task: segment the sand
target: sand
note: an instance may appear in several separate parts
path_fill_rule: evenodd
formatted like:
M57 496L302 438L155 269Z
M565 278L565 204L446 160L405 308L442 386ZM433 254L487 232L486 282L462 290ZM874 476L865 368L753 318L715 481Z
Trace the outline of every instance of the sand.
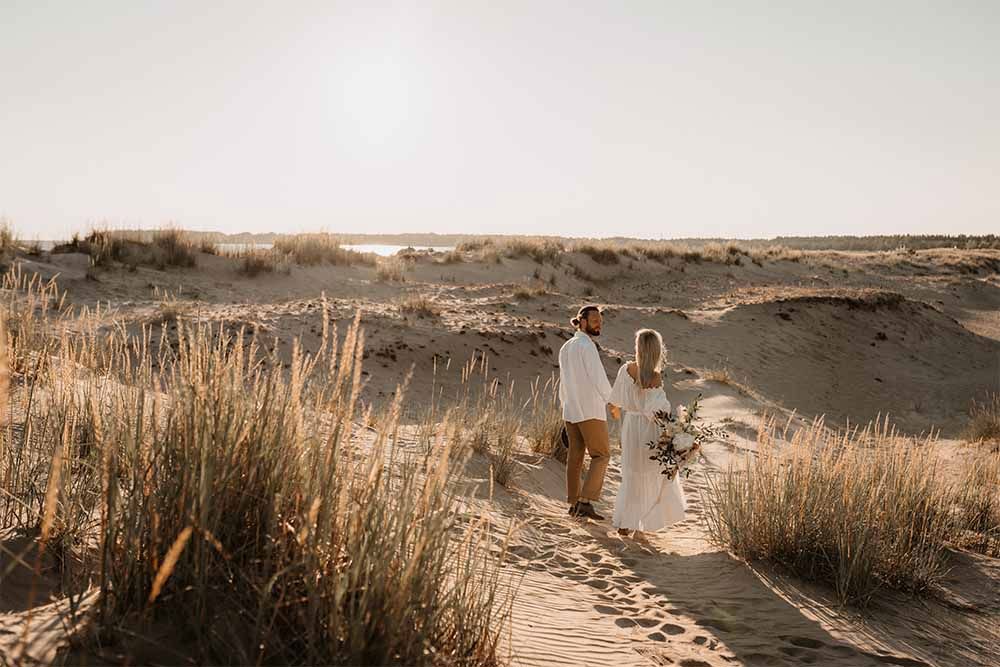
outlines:
M629 356L635 329L646 326L660 330L668 348L668 395L675 404L703 394L705 417L728 423L730 442L713 444L684 487L691 508L687 520L643 541L620 538L609 524L575 520L565 515L562 465L525 453L512 489L495 488L489 498L483 461L473 461L469 478L484 480L469 509L491 513L498 525L518 525L506 574L517 593L509 641L514 664L577 665L1000 665L1000 561L965 552L957 554L945 592L930 601L883 593L864 615L837 605L830 592L762 565L745 563L711 545L704 534L702 494L712 475L755 446L754 433L764 412L801 423L822 415L834 426L862 423L886 412L904 433L939 432L943 446L959 450L969 403L1000 387L1000 252L940 250L910 254L824 253L801 262L767 262L762 266L628 260L606 267L579 253L566 256L559 267L526 259L445 264L427 256L410 265L404 283L381 283L369 267L295 267L289 275L240 276L230 258L200 255L196 269L113 269L87 277L87 257L73 254L22 258L22 270L56 278L76 306L106 305L134 331L147 322L163 323L166 336L176 335L173 315L250 331L287 362L293 338L301 337L305 351L318 347L325 313L342 332L358 310L367 330L364 401L377 406L389 400L399 381L413 369L408 405L414 414L460 390L460 367L474 355L485 355L493 373L520 391L556 372L556 351L570 333L566 321L582 302L605 305L604 362L610 377ZM27 655L47 663L73 632L58 585L44 566L41 579L15 565L0 590L0 649L6 656L25 634L32 640ZM436 311L429 316L405 312L399 305L412 296L429 297ZM619 479L616 450L601 508L608 516ZM548 284L554 274L556 285L535 296L514 295L518 287ZM574 276L571 265L592 276L590 281ZM19 550L7 539L3 553Z

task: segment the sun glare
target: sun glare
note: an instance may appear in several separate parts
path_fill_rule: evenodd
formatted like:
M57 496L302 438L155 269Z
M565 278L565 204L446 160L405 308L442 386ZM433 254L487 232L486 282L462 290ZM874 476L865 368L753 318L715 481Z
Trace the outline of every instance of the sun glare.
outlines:
M359 142L369 146L386 146L398 139L405 129L409 116L412 90L403 68L398 62L386 61L368 63L353 69L342 78L338 98L341 117L349 124L348 131L355 136Z

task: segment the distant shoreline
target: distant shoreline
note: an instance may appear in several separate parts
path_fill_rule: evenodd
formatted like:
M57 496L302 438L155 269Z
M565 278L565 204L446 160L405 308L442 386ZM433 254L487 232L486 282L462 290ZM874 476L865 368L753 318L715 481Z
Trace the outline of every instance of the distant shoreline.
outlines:
M357 245L452 248L464 243L490 240L500 242L524 239L570 243L590 242L624 246L632 244L673 243L698 247L713 243L735 242L745 247L767 247L780 246L801 250L860 251L921 250L939 248L978 249L1000 249L1000 235L884 235L862 236L804 236L742 239L738 238L703 238L699 237L648 239L627 237L591 238L516 235L412 233L402 234L345 234L329 232L344 245ZM268 245L286 234L245 232L232 234L209 231L182 230L194 241L208 240L214 243L229 245ZM39 240L40 247L46 250L66 240ZM124 229L115 231L153 235L162 230L133 230ZM26 243L35 243L35 240L21 239Z

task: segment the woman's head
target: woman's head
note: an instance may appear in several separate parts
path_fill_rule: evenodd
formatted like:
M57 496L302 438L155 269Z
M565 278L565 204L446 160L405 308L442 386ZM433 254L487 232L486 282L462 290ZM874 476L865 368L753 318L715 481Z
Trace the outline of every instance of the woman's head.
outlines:
M638 371L638 378L640 386L647 388L654 386L656 373L660 370L663 346L662 338L659 333L651 329L641 329L636 333L635 344L636 363Z

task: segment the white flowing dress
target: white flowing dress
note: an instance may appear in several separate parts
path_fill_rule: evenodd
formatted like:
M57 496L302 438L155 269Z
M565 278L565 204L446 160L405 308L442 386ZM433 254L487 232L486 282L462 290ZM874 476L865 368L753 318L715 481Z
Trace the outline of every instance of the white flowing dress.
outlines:
M686 504L679 475L668 481L666 475L661 474L659 463L650 459L651 451L647 444L659 437L660 429L652 418L655 411L670 411L670 404L662 387L644 389L629 375L626 363L620 369L612 390L610 402L622 409L621 449L621 482L616 499L612 523L616 528L642 531L655 531L685 519Z

